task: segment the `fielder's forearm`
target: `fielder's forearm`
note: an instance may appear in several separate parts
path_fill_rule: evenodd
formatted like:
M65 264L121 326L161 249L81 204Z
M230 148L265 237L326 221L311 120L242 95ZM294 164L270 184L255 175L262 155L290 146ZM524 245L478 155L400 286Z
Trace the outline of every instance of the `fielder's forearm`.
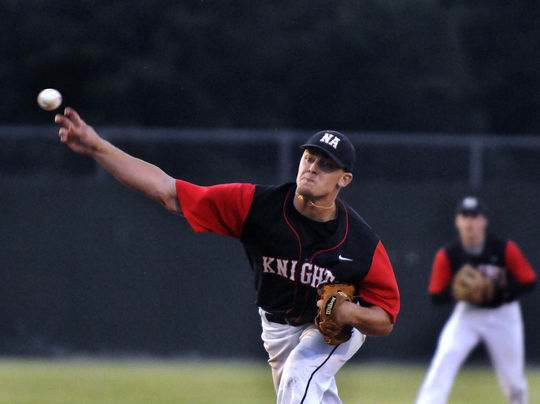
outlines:
M118 148L104 139L101 139L94 148L91 155L100 165L120 182L130 188L162 204L169 210L175 213L181 214L177 196L175 179L171 177L158 167L140 159L132 156Z

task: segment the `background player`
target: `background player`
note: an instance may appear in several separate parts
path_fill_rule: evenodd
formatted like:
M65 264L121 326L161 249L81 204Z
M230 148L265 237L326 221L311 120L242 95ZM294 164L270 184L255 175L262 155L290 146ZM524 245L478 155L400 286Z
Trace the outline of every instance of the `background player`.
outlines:
M480 342L484 342L504 392L510 404L523 404L527 402L527 386L524 371L524 337L520 305L516 299L522 292L532 290L536 282L536 275L515 242L486 234L487 221L485 204L476 197L468 196L461 200L457 208L455 224L459 234L458 239L437 251L434 261L429 288L434 303L443 303L452 301L452 281L457 271L466 264L470 264L487 277L494 284L494 293L492 298L478 304L474 304L466 301L459 301L441 333L435 354L417 398L416 404L442 404L446 402L457 371L473 348Z
M350 185L356 152L349 140L340 132L328 131L316 133L302 146L304 150L299 166L296 182L277 186L262 186L250 184L222 184L210 187L201 187L171 177L155 166L129 155L103 139L70 108L66 108L64 115L56 115L55 121L63 126L59 129L60 140L76 152L89 155L125 185L159 202L173 213L183 215L194 230L212 232L238 238L243 244L256 277L257 299L262 325L262 338L269 357L278 403L340 403L334 376L362 345L367 335L383 336L390 333L399 310L399 294L392 267L380 239L355 211L337 197L340 189ZM317 287L324 282L347 282L355 285L359 303L344 302L335 308L335 320L340 324L354 326L351 339L339 345L327 345L313 323L317 312Z

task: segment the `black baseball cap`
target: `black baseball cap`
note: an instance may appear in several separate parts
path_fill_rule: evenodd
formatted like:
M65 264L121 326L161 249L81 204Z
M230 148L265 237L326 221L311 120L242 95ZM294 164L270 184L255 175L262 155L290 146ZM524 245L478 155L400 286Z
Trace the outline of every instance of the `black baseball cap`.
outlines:
M484 202L479 198L475 196L466 196L461 199L456 208L456 214L484 215L484 217L487 213L487 208Z
M339 132L331 130L324 130L316 133L309 138L306 143L300 146L302 149L309 148L313 148L322 151L335 161L338 166L347 172L351 172L354 166L356 156L356 152L354 146L346 136Z

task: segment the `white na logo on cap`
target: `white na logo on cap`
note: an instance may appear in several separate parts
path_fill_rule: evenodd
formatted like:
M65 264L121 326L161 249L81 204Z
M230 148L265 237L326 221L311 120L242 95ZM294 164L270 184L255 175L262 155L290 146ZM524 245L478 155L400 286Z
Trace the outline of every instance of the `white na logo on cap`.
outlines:
M327 144L331 146L335 149L337 149L338 143L340 142L340 138L330 133L324 133L323 137L319 141Z
M462 205L464 209L476 209L478 206L478 202L477 198L473 197L467 197L463 200L463 204Z

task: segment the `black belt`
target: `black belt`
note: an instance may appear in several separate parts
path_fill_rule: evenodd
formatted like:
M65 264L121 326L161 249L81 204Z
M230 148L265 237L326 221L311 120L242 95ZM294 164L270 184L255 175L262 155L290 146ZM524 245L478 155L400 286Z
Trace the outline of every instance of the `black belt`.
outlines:
M265 315L267 320L271 322L282 324L289 324L289 323L285 317L281 316L266 312Z

